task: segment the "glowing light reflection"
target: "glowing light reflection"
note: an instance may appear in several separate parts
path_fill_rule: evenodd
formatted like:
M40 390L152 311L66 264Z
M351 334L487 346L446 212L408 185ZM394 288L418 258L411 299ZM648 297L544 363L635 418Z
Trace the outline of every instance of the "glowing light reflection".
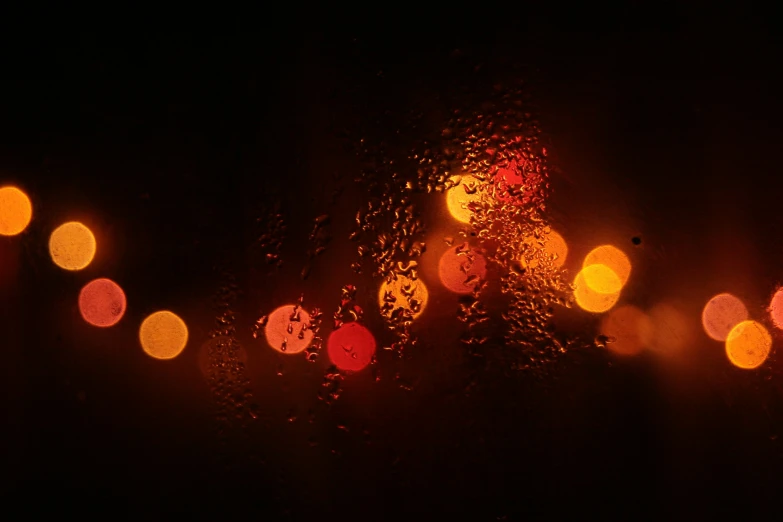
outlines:
M142 322L139 333L140 342L145 353L156 359L167 360L177 357L186 347L188 339L188 330L184 321L171 311L159 311L150 315Z
M466 243L451 248L442 255L439 262L439 276L444 287L454 293L463 294L471 293L476 285L486 277L486 258L477 250Z
M12 236L17 235L24 231L30 222L32 217L32 205L29 198L24 192L17 188L12 186L0 187L0 235L7 236Z
M327 351L331 362L341 370L354 371L360 371L369 365L376 351L376 341L371 332L365 327L355 322L345 324L331 333L327 341Z
M58 266L64 269L72 271L80 270L88 266L94 257L96 250L96 240L89 228L78 222L68 222L55 229L50 236L49 249L52 260Z
M463 175L459 184L447 190L446 195L447 207L452 216L458 221L469 224L472 211L468 204L480 201L481 197L479 189L479 180L473 176L469 175Z
M265 330L265 337L270 347L282 353L293 354L301 352L307 348L312 341L314 334L311 328L310 316L306 311L297 305L286 305L278 308L269 315Z
M635 355L641 352L650 341L652 334L652 323L649 317L641 310L635 306L627 305L613 310L603 319L600 329L601 333L610 338L611 342L607 343L607 348L613 352L622 355Z
M631 270L631 264L629 259L622 251L611 245L602 245L592 250L585 258L583 263L583 267L595 264L600 264L608 267L620 278L621 286L625 285L630 276Z
M428 289L424 283L419 279L413 279L401 274L396 274L396 278L389 281L384 281L379 289L378 300L379 306L383 315L390 316L398 309L407 310L411 312L411 317L415 319L420 316L426 307L429 297Z
M728 293L723 293L715 296L708 301L703 310L702 315L702 324L707 335L714 340L719 341L725 341L730 331L738 324L748 318L748 311L742 301L733 295Z
M109 327L115 325L123 317L126 307L126 297L121 287L109 279L101 278L92 281L83 287L80 293L78 302L81 315L86 322L97 327Z
M607 311L613 307L617 302L620 295L619 291L607 293L600 292L587 283L585 276L586 271L596 283L596 285L599 289L606 288L614 288L619 280L612 270L604 265L590 265L580 271L577 275L574 281L574 295L577 305L588 312L597 313L602 313Z
M749 320L737 324L730 332L726 340L726 353L731 363L742 369L755 369L762 365L769 355L772 344L771 336L764 326L755 321Z

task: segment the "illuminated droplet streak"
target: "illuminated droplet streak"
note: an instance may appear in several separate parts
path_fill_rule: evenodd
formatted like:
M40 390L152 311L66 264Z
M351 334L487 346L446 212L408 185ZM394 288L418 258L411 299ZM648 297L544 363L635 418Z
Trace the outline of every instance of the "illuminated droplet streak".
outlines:
M708 301L703 310L702 315L702 324L707 335L714 340L719 341L725 341L730 331L738 324L748 318L748 311L743 302L732 294L723 293L715 296Z
M441 257L439 263L439 276L444 287L454 293L463 294L471 293L478 283L486 278L486 259L477 249L470 247L466 244L461 244L448 249Z
M379 290L378 299L379 307L384 315L389 316L396 310L400 309L409 310L413 319L418 318L423 312L426 307L429 297L428 289L424 283L419 279L412 279L404 275L397 274L395 278L390 281L384 281Z
M726 353L731 363L742 369L755 369L762 365L769 355L772 344L771 336L764 326L755 321L749 320L738 324L730 331L726 340Z
M303 309L297 305L285 305L276 309L268 316L268 320L264 330L266 340L270 347L282 353L289 354L296 354L305 350L311 344L314 334L311 325L310 315Z
M140 342L145 353L156 359L167 360L177 357L186 347L188 339L188 330L186 325L180 317L169 311L159 311L150 315L142 322L139 333Z
M327 341L327 352L332 363L341 370L354 371L360 371L370 364L376 350L376 340L370 331L362 325L353 322L345 324L331 333Z
M126 308L126 297L121 287L109 279L101 278L92 281L83 287L79 295L79 309L84 320L89 324L100 327L109 327L115 325L124 315Z
M55 229L50 236L49 249L52 260L58 266L64 269L73 271L80 270L88 266L96 253L96 240L89 228L78 222L68 222Z
M12 186L0 187L0 235L7 236L12 236L17 235L24 231L29 224L32 218L32 205L29 198L24 192L17 188Z

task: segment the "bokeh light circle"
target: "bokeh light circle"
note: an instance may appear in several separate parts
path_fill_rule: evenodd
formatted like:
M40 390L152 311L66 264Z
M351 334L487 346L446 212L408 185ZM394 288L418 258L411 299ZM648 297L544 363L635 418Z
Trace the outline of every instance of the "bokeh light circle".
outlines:
M265 329L265 338L270 347L282 353L289 354L296 354L301 352L309 346L314 336L314 332L311 328L311 319L307 311L297 305L285 305L276 309L269 315Z
M387 316L391 316L395 310L402 308L411 312L411 318L418 318L424 310L427 304L429 297L428 289L424 283L419 279L414 279L398 273L395 278L390 281L386 280L382 283L379 290L378 299L379 306L383 314Z
M710 299L705 306L702 313L702 324L705 331L710 338L717 341L725 341L730 331L739 323L748 319L748 311L744 304L740 299L729 293L721 293Z
M447 207L451 215L457 220L463 223L469 223L472 211L469 207L470 203L481 201L481 194L478 188L480 183L478 179L470 175L463 175L459 184L450 188L446 192Z
M139 332L139 337L143 350L150 356L157 359L168 360L177 357L186 347L188 339L188 330L184 321L171 311L159 311L150 315L142 322Z
M345 324L331 333L327 341L327 352L332 363L341 370L358 371L369 365L376 351L376 341L371 332L364 326L355 322Z
M772 298L768 310L774 326L779 329L783 329L783 288L779 288Z
M600 329L601 333L610 338L611 342L607 343L607 348L614 353L621 355L635 355L641 352L648 344L652 335L652 324L650 318L641 310L635 306L625 305L613 310L603 318Z
M537 238L533 236L528 236L523 239L523 243L529 246L524 256L528 259L522 259L529 268L535 268L539 261L534 257L536 252L542 251L548 256L552 258L552 265L557 268L561 267L565 263L568 252L568 246L562 235L551 229L548 233L544 232Z
M10 186L0 187L0 235L7 236L12 236L17 235L26 229L32 218L32 205L28 196L21 190L16 187Z
M622 284L620 279L614 271L606 265L598 264L592 264L584 267L581 273L585 283L593 291L603 294L612 294L619 293L622 288Z
M691 321L691 316L682 311L679 307L667 302L655 304L648 312L652 325L653 330L650 348L661 355L668 356L682 354L695 339L695 328Z
M596 267L589 270L591 277L597 280L602 275L609 279L609 283L599 285L600 288L612 286L612 281L618 281L617 276L612 279L612 270L603 265L590 265L578 273L574 281L574 297L578 306L586 311L594 313L602 313L607 311L613 307L617 302L621 292L606 293L600 292L591 287L587 282L585 276L585 270L590 267Z
M443 285L452 292L460 294L467 294L472 292L477 284L486 277L486 258L477 250L466 243L449 248L441 257L439 263L439 276Z
M755 321L747 320L738 324L730 331L726 340L726 353L731 363L742 369L755 369L762 365L769 355L772 344L771 336L764 326Z
M589 252L585 258L583 263L583 267L596 264L607 266L620 278L621 286L625 285L630 276L631 270L631 264L629 259L622 251L611 245L602 245Z
M92 325L100 327L109 327L115 325L124 315L126 308L126 297L121 287L109 279L101 278L92 281L83 287L80 293L78 302L81 315L86 322Z
M55 229L50 236L49 249L51 257L55 264L64 269L73 271L80 270L88 266L94 257L96 250L96 240L89 228L78 222L68 222Z

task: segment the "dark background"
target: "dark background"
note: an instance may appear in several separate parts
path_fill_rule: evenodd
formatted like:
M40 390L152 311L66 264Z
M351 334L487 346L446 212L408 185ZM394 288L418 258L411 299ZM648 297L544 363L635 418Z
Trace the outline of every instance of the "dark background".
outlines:
M780 509L780 376L774 355L759 372L733 372L718 348L699 339L695 355L680 365L648 355L621 361L595 349L569 354L543 374L485 369L462 357L453 327L453 300L423 318L424 354L408 370L417 386L406 392L388 378L374 384L369 371L346 383L343 397L330 407L317 399L325 365L281 359L248 334L258 311L294 301L301 291L331 314L342 284L355 283L368 310L375 297L371 280L351 275L355 252L345 238L364 193L353 180L362 165L351 146L358 141L406 140L414 146L445 121L449 108L478 101L505 82L522 79L550 150L554 191L551 212L575 255L603 236L633 253L636 275L628 297L643 306L674 296L697 318L704 301L723 289L738 292L758 319L781 274L780 166L780 46L771 17L762 12L654 5L606 11L475 6L425 16L399 8L395 13L293 13L123 14L101 19L69 13L23 18L5 15L0 24L0 183L19 183L33 198L35 220L23 236L0 240L4 511L22 519L39 514L143 519L308 518L318 515L368 520L441 515L471 519L715 519L732 510L744 518L766 518ZM233 423L226 433L214 432L215 396L199 371L198 352L214 322L214 295L228 276L237 281L237 326L260 419ZM135 338L140 319L159 308L175 308L190 325L191 343L180 358L167 364L144 357ZM45 242L52 228L65 219L81 219L95 230L101 250L85 273L65 274L49 262ZM129 312L116 328L101 332L82 324L74 300L83 283L100 275L121 282L129 297ZM249 246L258 233L255 221L278 204L288 223L281 273L268 277ZM334 242L305 283L299 275L313 218L330 213ZM424 113L420 131L405 120L411 110ZM398 138L379 122L398 122L403 138ZM579 325L591 339L596 323L588 318Z

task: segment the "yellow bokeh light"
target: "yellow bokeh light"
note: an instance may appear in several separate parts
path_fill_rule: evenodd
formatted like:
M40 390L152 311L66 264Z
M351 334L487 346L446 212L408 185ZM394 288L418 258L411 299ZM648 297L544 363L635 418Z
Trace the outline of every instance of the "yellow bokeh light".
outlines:
M702 324L707 335L711 338L717 341L725 341L732 328L749 317L747 309L741 300L731 294L725 293L717 295L710 299L703 309L702 316Z
M32 205L29 198L24 192L17 188L12 186L0 187L0 235L9 236L13 236L23 232L30 222L32 217Z
M611 293L603 293L595 289L588 284L585 277L585 270L589 268L588 272L595 278L603 274L610 282L600 287L605 288L611 287L612 276L608 275L613 272L608 267L601 265L591 265L578 273L574 282L574 295L577 305L588 312L599 313L605 312L612 308L617 302L620 295L619 291ZM614 282L620 280L614 274ZM599 268L590 268L595 266Z
M471 175L462 175L460 183L446 191L446 197L448 210L455 219L463 223L469 223L472 212L468 205L471 203L480 201L481 195L478 189L479 185L479 180Z
M612 294L619 293L622 288L621 280L613 270L607 266L602 264L592 264L584 267L581 273L585 283L588 287L596 292L603 294Z
M172 359L178 356L184 349L188 340L188 330L186 325L180 317L169 311L159 311L150 315L142 322L139 333L140 342L145 353L154 358L164 360Z
M537 267L538 261L535 257L536 252L542 251L549 257L551 257L553 266L559 268L565 263L568 252L568 247L562 235L551 229L548 233L542 233L539 238L532 236L525 237L523 241L528 247L523 260L526 266L533 268Z
M641 352L650 341L652 334L652 323L649 317L642 311L636 307L630 305L626 305L613 310L603 319L600 329L601 333L610 338L611 342L607 343L607 348L613 352L622 355L635 355Z
M739 323L730 331L726 340L726 353L731 363L742 369L755 369L762 365L768 356L772 345L772 339L766 328L756 321L748 320Z
M385 280L379 290L378 301L382 314L388 317L392 315L394 311L401 308L411 312L411 317L415 319L421 315L427 304L429 295L426 285L419 279L412 279L404 275L398 274L391 281Z
M602 245L592 250L585 258L583 263L583 267L598 264L609 267L620 279L621 286L625 285L631 273L631 264L627 256L621 251L615 247L610 245Z
M82 269L89 265L96 253L96 240L89 228L78 222L68 222L55 229L50 236L49 245L50 254L55 264L64 269L73 271Z

